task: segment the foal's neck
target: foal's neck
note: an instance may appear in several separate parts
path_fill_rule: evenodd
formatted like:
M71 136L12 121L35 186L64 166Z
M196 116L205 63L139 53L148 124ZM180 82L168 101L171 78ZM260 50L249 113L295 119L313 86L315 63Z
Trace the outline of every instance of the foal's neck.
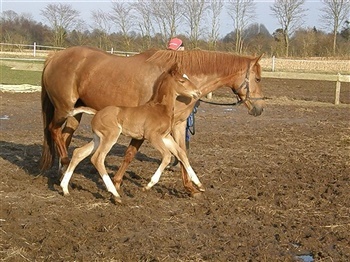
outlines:
M156 91L155 95L151 101L149 102L156 104L161 104L165 106L170 110L171 110L174 108L176 96L175 89L171 86L167 83L169 82L162 81Z

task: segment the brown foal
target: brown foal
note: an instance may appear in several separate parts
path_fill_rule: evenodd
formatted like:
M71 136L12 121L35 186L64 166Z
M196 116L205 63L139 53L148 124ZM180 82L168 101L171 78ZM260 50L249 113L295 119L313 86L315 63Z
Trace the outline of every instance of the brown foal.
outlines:
M64 195L68 195L68 185L75 168L80 162L94 151L91 160L102 178L109 192L113 194L116 202L121 202L120 196L117 191L107 172L104 164L106 156L117 141L121 133L135 139L147 139L162 155L162 162L152 177L150 182L144 188L149 189L158 182L162 173L165 168L171 161L171 154L175 155L183 165L188 173L191 181L197 185L199 189L205 190L197 176L190 165L185 151L178 145L170 134L174 124L174 111L175 101L178 96L183 96L192 99L199 99L201 92L197 88L186 76L179 73L177 63L175 63L169 70L161 74L154 86L155 92L149 102L143 105L136 107L124 107L108 106L99 111L88 107L79 107L72 110L68 115L72 116L83 113L94 114L91 124L93 132L93 140L89 143L82 147L74 150L73 156L60 184L63 190Z

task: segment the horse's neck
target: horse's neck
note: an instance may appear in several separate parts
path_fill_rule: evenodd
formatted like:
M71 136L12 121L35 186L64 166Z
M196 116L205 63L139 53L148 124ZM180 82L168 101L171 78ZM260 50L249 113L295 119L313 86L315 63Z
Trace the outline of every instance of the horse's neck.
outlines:
M218 77L212 76L214 77L210 78L206 81L201 82L198 86L199 86L200 91L202 92L202 96L204 96L211 92L215 91L217 89L226 85L229 86L230 84L227 80L228 77Z

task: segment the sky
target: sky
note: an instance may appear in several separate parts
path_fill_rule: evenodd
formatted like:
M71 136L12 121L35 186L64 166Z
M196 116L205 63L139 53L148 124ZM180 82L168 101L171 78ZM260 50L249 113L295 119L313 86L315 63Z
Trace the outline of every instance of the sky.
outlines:
M48 3L59 3L59 2L71 5L72 8L80 12L80 17L89 24L92 24L91 17L91 11L99 9L106 12L111 10L111 0L103 0L99 1L93 0L38 0L0 0L1 2L0 11L14 10L18 14L27 13L31 13L35 21L47 24L44 18L40 14L40 10L44 9ZM272 34L279 26L277 19L272 16L270 7L274 1L270 0L256 0L256 18L254 22L264 24L268 31ZM304 7L307 11L304 19L305 23L305 28L309 27L311 28L315 26L319 29L320 16L321 14L320 9L322 6L320 0L306 0ZM223 10L221 20L220 37L224 36L233 30L232 22L231 18L227 15L227 11Z

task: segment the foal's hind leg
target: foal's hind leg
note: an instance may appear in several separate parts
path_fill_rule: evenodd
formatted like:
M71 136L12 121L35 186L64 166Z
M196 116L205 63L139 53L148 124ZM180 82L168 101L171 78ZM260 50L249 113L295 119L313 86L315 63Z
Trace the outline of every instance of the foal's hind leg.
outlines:
M106 157L109 152L114 144L116 143L118 138L122 131L118 128L112 132L108 132L107 134L103 134L99 133L97 135L99 136L100 140L99 146L97 148L91 159L91 161L98 171L104 182L108 191L114 195L115 199L115 201L121 203L121 198L116 189L111 179L108 174L104 164L105 160Z
M64 195L69 195L68 186L70 180L77 165L85 158L92 153L92 152L98 143L98 139L95 139L83 146L74 150L72 158L70 163L68 167L63 176L63 178L60 184L61 187L63 191Z

